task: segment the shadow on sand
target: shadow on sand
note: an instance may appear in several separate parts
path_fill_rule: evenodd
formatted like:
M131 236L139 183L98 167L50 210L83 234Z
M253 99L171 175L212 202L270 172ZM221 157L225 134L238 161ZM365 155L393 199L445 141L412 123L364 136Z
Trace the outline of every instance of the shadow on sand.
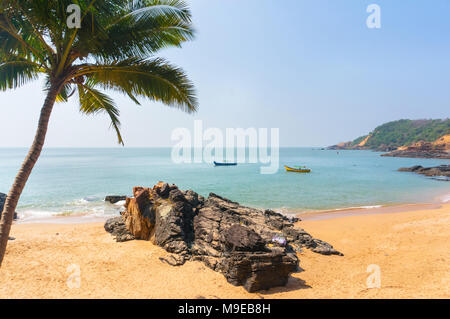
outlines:
M293 277L289 277L287 285L282 287L275 287L265 291L260 291L259 294L264 295L269 295L279 293L286 292L303 289L308 289L312 288L312 287L308 285L305 281L299 278Z

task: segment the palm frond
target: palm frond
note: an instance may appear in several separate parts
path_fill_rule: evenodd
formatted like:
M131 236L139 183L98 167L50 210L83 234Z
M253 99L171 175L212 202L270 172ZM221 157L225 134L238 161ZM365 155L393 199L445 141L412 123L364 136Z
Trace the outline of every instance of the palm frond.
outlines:
M63 102L67 102L72 95L74 94L76 89L74 88L71 87L73 86L69 83L67 83L63 85L59 93L56 98L56 102L60 102L59 103Z
M21 59L11 60L0 62L0 90L13 89L21 86L30 81L37 79L40 72L41 71L38 65L32 62Z
M48 56L51 56L51 51L47 51L48 47L39 30L32 25L27 17L23 15L20 6L16 9L17 2L9 0L4 2L0 9L0 57L13 55L17 57L24 58L38 62L45 68L47 67Z
M107 21L107 25L103 28L91 26L91 28L83 28L79 32L79 40L73 47L83 55L90 55L102 62L129 58L133 57L146 58L161 49L173 46L179 47L184 42L191 40L195 36L191 23L191 14L185 2L177 0L167 0L135 1L125 1L126 5Z
M192 15L186 2L182 0L128 0L126 5L124 7L125 11L129 12L125 17L128 15L132 15L136 16L141 15L150 15L157 16L164 15L171 16L176 15L179 19L191 22Z
M185 1L177 0L0 0L0 90L18 87L31 80L37 79L40 73L45 73L47 81L44 88L61 87L55 101L66 102L77 89L80 101L80 110L86 114L107 113L118 136L119 142L123 144L119 129L119 112L113 101L98 89L109 89L121 92L138 104L141 97L179 108L188 112L194 112L198 105L193 85L189 80L183 70L170 64L163 59L153 58L161 48L178 47L195 36L192 24L191 13ZM77 4L81 9L81 29L70 29L67 24L68 13L66 8L72 4Z
M142 60L134 58L115 62L110 64L98 65L87 65L81 66L78 75L84 76L95 84L99 84L105 89L110 89L118 91L134 97L144 97L154 101L159 101L171 106L177 107L189 113L196 111L198 104L193 84L189 80L183 70L167 63L164 59Z

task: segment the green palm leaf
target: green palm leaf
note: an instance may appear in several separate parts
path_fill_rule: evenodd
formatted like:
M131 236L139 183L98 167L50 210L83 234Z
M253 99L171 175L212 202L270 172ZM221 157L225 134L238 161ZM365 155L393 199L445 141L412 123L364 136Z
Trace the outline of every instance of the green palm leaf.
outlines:
M167 63L164 59L142 60L134 58L111 63L112 64L92 65L83 65L77 74L81 76L85 76L94 83L100 85L105 89L110 89L119 91L128 95L134 100L138 97L144 97L154 101L160 101L171 106L180 108L187 112L192 112L196 111L198 104L193 85L181 69L175 67Z
M194 34L191 24L191 15L184 2L175 0L140 1L124 1L128 4L120 10L107 21L106 25L101 24L95 19L83 21L88 24L85 28L81 28L78 33L79 37L74 46L81 56L91 55L100 61L110 61L135 57L145 58L163 48L174 46L179 46L184 42L192 39Z
M85 114L90 115L100 113L104 113L108 114L111 120L111 126L115 129L117 136L119 144L124 144L120 131L119 111L114 103L112 99L105 94L85 84L78 84L79 101L80 105L80 111Z
M10 60L0 63L0 90L13 89L17 88L30 81L37 79L40 71L40 69L38 65L32 62L22 59L16 58L16 60Z

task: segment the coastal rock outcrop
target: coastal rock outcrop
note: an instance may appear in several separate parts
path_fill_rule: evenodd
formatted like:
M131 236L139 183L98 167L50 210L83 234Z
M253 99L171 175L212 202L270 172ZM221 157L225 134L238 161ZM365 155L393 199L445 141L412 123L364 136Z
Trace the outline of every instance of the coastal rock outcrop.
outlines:
M446 178L442 180L445 180L450 181L450 165L444 165L433 167L423 167L419 165L416 166L403 168L398 169L398 171L405 172L413 172L419 174L420 174L431 177L443 177Z
M442 137L434 142L429 142L421 141L408 146L399 147L395 150L391 152L380 155L382 156L400 157L421 158L431 158L450 159L450 143L448 140L450 139L450 135Z
M151 188L135 187L133 191L134 197L126 199L125 210L120 217L108 220L105 226L106 230L116 236L116 240L121 240L123 235L131 235L137 239L150 240L172 254L162 261L175 266L183 264L187 260L200 260L214 270L222 273L231 284L244 286L250 292L286 284L290 273L297 271L299 262L296 252L306 248L318 253L328 255L342 255L329 244L314 238L303 230L295 227L289 218L270 210L260 210L242 206L237 203L212 193L206 199L191 190L185 191L179 190L176 186L161 182Z
M126 200L126 196L116 195L109 195L105 197L105 202L110 202L108 203L114 204L120 201Z
M106 221L104 227L106 231L112 234L115 238L117 242L122 242L131 240L135 239L134 235L129 232L126 227L121 216L111 218Z
M387 153L381 156L424 158L431 158L450 159L450 118L444 119L430 119L408 120L404 119L385 123L375 128L372 132L367 135L361 136L352 141L342 143L330 146L328 149L335 150L370 150Z
M7 195L3 193L0 193L0 219L3 211L4 205L6 201ZM14 214L14 219L17 219L18 218L17 213L16 211Z

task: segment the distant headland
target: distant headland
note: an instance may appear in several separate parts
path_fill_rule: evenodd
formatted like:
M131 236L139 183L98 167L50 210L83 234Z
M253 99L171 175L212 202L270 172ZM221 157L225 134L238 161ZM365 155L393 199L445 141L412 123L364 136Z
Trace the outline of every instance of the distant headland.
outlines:
M359 137L352 141L340 143L329 147L327 149L340 150L371 150L385 152L382 156L407 157L417 157L450 159L450 119L430 119L410 120L404 119L383 124L375 128L372 132L367 135Z

